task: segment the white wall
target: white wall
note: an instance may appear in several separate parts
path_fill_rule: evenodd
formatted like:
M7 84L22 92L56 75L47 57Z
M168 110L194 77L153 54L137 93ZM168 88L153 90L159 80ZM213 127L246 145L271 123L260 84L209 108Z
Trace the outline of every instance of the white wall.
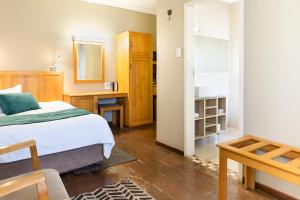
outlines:
M210 37L228 40L229 38L229 6L227 3L217 0L199 0L194 4L195 12L194 10L195 18L194 17L195 22L194 25L195 29L195 33L201 35L201 36Z
M298 101L300 98L300 80L299 76L300 72L300 61L299 57L300 53L300 26L299 22L300 16L300 1L296 0L246 0L245 3L245 96L244 118L245 132L253 134L261 137L300 147L299 121L300 117L300 105ZM300 199L300 187L285 182L263 174L258 174L258 181L297 198Z
M240 63L239 65L240 59L239 60L240 50L240 32L240 17L239 8L240 6L238 2L236 3L230 4L229 9L229 19L230 31L229 50L229 79L228 112L228 127L239 128L240 108L240 99L241 101L240 94Z
M157 51L158 58L157 73L157 130L157 141L178 149L183 150L184 148L184 58L176 58L175 50L177 47L182 48L184 47L184 3L188 0L157 0ZM168 9L173 9L172 19L169 22L167 12Z
M115 50L115 34L128 30L152 33L155 39L156 33L156 17L153 15L117 8L89 3L77 0L1 0L0 7L0 70L37 71L48 71L51 65L55 54L60 53L62 58L58 66L59 70L64 72L65 76L65 91L96 91L103 90L103 84L73 84L73 67L72 36L77 36L99 38L105 40L105 81L114 81L116 77Z
M228 65L229 61L228 56L228 41L224 40L199 36L194 36L194 66L195 82L195 86L207 87L207 96L226 95L226 97L229 93L229 80Z

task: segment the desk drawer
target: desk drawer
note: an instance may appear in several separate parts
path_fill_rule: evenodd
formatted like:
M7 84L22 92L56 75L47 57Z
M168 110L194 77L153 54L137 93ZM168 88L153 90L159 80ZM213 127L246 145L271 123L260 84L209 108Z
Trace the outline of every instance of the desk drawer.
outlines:
M75 107L86 110L92 112L94 112L94 97L92 96L83 96L73 97L65 96L64 101L65 101L69 103Z

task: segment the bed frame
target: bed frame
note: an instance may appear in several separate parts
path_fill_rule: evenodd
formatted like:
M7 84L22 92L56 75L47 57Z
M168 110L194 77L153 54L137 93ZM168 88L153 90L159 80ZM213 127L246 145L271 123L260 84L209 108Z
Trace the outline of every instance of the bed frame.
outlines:
M32 94L38 101L43 102L60 100L63 101L63 73L57 72L24 72L2 71L0 74L0 89L4 89L7 88L12 87L18 84L21 84L23 88L23 92L31 92Z
M0 71L0 89L12 87L18 84L22 84L23 92L31 92L36 99L41 102L56 101L63 101L63 73L57 72L26 72ZM44 156L40 156L41 168L53 168L57 170L61 173L67 172L89 165L96 163L103 160L103 145L99 144L71 150L48 155ZM11 177L31 171L32 171L31 159L28 159L19 161L5 164L0 164L0 180Z

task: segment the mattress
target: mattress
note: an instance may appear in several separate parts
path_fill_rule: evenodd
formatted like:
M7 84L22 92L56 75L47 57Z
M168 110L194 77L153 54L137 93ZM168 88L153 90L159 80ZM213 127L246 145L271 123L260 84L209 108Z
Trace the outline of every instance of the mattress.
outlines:
M88 115L53 121L39 123L20 125L16 125L0 127L0 147L1 147L29 140L35 139L39 156L43 156L66 151L99 144L103 145L103 153L104 157L109 158L112 149L115 143L111 130L106 120L100 116L95 114L88 114ZM39 103L42 109L25 112L17 115L24 115L25 118L27 114L36 114L59 111L66 109L74 108L73 106L67 103L59 101L54 102ZM28 149L22 150L0 156L0 163L9 163L30 158L30 153Z

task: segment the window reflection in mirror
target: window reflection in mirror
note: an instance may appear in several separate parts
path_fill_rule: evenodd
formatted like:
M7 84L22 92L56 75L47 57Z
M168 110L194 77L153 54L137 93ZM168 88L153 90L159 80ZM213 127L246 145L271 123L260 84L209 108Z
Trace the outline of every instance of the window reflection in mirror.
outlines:
M95 83L104 82L104 43L86 42L78 41L74 41L74 74L75 82L78 83Z

